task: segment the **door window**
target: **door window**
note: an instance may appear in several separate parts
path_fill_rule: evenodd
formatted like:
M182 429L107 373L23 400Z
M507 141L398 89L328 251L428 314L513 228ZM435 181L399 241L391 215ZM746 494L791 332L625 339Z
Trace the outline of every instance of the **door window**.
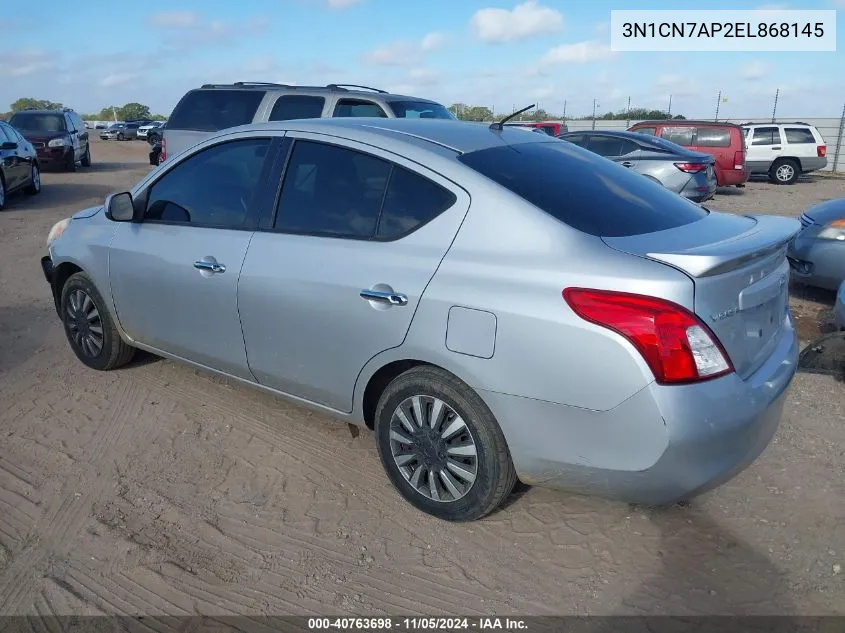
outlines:
M703 127L699 127L696 132L695 145L702 147L730 147L731 143L731 134L729 128Z
M562 139L579 146L586 148L587 146L587 135L573 135L571 136L567 136Z
M643 134L649 135L656 136L656 127L643 127L641 128L637 128L631 131Z
M352 99L342 99L337 102L333 116L336 117L372 117L387 118L387 115L381 107L375 103L366 100Z
M609 158L623 156L635 151L638 147L632 142L624 139L608 136L591 136L589 142L588 148L595 153Z
M270 121L275 121L312 118L320 118L325 104L325 99L322 97L303 95L283 95L277 99L274 105L269 118Z
M774 145L780 143L780 137L778 127L759 127L753 129L752 145Z
M219 144L195 154L175 166L154 183L149 191L144 218L151 221L235 229L243 226L251 199L257 190L265 158L271 141L263 138L232 141Z
M15 140L14 137L7 133L5 124L0 124L0 143L11 141Z
M815 145L816 141L810 129L806 128L784 128L784 131L786 139L789 144L811 144Z
M420 227L454 204L456 197L449 191L419 175L382 159L347 148L311 141L296 141L283 182L274 228L287 232L357 239L397 239Z
M693 142L693 137L695 128L691 127L677 126L663 128L660 136L665 139L683 146L691 146Z

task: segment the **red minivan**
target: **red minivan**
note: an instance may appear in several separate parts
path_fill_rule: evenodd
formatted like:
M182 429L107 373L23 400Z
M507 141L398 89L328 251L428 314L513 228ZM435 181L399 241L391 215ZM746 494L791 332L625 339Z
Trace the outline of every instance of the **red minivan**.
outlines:
M555 121L546 121L544 122L520 122L506 123L505 126L515 126L537 128L542 129L547 134L551 136L556 137L560 134L568 132L568 127L565 122Z
M743 187L748 178L748 172L746 168L745 138L741 128L737 124L686 120L661 120L657 121L642 121L631 126L628 131L658 136L693 150L713 155L715 159L715 171L718 186L734 186Z

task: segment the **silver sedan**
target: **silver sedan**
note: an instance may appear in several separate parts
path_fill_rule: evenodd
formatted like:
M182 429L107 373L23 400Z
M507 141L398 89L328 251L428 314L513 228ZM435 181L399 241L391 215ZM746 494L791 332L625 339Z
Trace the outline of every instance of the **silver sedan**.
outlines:
M829 290L836 290L845 278L845 198L838 198L815 205L807 209L801 216L802 229L792 242L788 252L788 256L792 265L792 274L795 279L805 284Z
M787 244L800 226L796 219L728 215L709 211L589 151L547 136L471 123L363 118L283 121L224 130L171 158L132 188L53 226L41 262L71 349L86 367L105 371L127 364L138 348L220 374L374 430L381 460L394 487L415 507L447 520L474 520L494 510L510 493L516 480L657 505L687 499L727 481L761 455L778 427L785 393L796 371L798 345L787 303Z

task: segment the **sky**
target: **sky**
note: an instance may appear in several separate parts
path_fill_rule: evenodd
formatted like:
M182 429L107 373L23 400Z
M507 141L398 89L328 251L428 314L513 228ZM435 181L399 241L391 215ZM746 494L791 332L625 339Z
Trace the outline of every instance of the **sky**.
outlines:
M333 82L363 84L452 104L484 105L501 114L534 103L553 114L590 115L596 98L599 112L625 110L630 96L631 107L666 109L672 96L672 114L713 118L719 90L728 101L720 104L720 118L771 117L775 91L779 88L778 117L838 117L845 103L845 22L845 0L828 0L738 4L735 0L708 0L708 9L838 9L837 52L737 53L703 52L678 53L612 52L608 28L612 9L661 9L694 8L666 2L526 0L240 0L176 0L170 3L148 3L149 9L121 10L110 0L75 0L73 10L59 9L55 2L17 4L0 14L0 112L21 96L58 101L82 113L97 112L104 106L139 102L166 116L185 91L208 82L257 81L318 85Z

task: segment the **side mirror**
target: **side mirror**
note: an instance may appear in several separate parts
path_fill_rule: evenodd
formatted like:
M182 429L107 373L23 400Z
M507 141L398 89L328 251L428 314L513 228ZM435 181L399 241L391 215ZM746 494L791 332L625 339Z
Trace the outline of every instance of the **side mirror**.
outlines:
M111 194L105 198L105 214L108 219L117 222L132 222L135 218L135 211L132 197L129 192L122 192L120 193Z
M0 146L0 150L14 150L18 149L18 143L13 141L5 141L7 142L3 142Z

